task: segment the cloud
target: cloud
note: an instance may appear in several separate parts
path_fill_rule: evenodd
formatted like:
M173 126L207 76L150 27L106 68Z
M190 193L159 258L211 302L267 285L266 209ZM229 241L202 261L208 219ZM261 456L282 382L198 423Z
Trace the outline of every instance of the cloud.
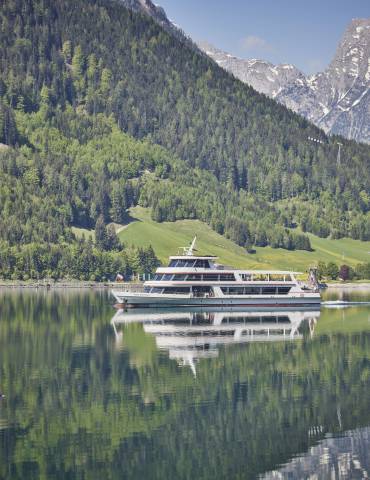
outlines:
M242 39L242 45L245 50L251 50L268 51L272 51L273 47L264 39L260 37L253 35L248 35L248 36Z

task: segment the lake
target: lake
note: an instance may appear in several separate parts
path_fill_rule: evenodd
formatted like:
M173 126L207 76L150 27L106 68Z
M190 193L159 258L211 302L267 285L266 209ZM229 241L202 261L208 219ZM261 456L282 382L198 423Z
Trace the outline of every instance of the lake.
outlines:
M319 311L152 311L116 311L108 291L70 290L1 290L0 295L0 390L5 397L0 400L0 479L242 479L367 478L370 474L370 305L358 305L345 308L323 308ZM370 290L337 289L324 294L327 300L370 301Z

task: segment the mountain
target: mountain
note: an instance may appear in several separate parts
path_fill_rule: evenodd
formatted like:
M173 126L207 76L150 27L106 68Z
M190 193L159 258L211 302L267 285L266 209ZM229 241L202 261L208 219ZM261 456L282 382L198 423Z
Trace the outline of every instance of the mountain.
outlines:
M281 91L284 86L293 82L297 79L305 79L304 74L292 65L288 64L274 65L271 63L263 60L253 59L247 60L241 59L216 48L207 42L199 42L198 47L209 56L221 67L230 72L242 81L248 84L258 91L273 98Z
M122 224L129 220L128 208L138 205L150 209L153 220L158 222L197 218L245 248L269 245L274 248L310 250L308 231L322 237L370 240L370 146L339 138L331 138L307 120L235 78L206 56L162 27L152 16L130 9L119 0L4 0L0 12L0 143L4 144L0 151L0 263L5 277L41 276L49 273L101 279L104 271L113 272L143 268L143 252L119 252L110 223ZM91 258L92 245L81 246L71 227L91 229L95 227L99 234L97 261ZM337 140L343 143L341 166L337 162ZM321 138L322 144L313 144L307 137Z
M349 24L339 45L332 61L325 71L311 76L306 76L292 65L276 65L260 60L242 60L214 48L204 43L199 43L199 47L218 63L222 67L231 72L238 78L249 84L258 91L270 96L294 111L304 116L328 133L341 135L354 140L370 143L370 19L355 19Z

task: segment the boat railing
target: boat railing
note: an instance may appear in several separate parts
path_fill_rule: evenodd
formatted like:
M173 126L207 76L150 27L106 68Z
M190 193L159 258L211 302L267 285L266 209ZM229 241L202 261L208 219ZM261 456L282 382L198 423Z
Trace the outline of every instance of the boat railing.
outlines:
M214 297L214 294L211 292L199 292L193 291L190 295L191 297L198 298L210 298Z
M118 291L134 293L144 293L144 284L132 283L121 283L115 285L115 290Z

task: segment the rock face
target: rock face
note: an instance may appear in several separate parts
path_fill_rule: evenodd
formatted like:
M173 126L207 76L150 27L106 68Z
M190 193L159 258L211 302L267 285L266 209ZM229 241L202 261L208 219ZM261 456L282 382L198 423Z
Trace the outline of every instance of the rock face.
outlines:
M274 98L296 112L304 116L329 133L340 134L348 138L370 143L370 19L355 19L349 24L339 45L333 60L325 71L308 77L292 65L275 65L262 60L243 60L221 51L204 42L197 45L221 66L232 73L241 80L249 84L258 91Z
M274 65L267 61L256 59L247 60L238 58L232 55L222 51L205 42L199 42L198 46L220 66L232 73L236 77L252 86L256 90L274 98L282 89L285 85L293 83L297 79L305 80L304 74L291 64Z

